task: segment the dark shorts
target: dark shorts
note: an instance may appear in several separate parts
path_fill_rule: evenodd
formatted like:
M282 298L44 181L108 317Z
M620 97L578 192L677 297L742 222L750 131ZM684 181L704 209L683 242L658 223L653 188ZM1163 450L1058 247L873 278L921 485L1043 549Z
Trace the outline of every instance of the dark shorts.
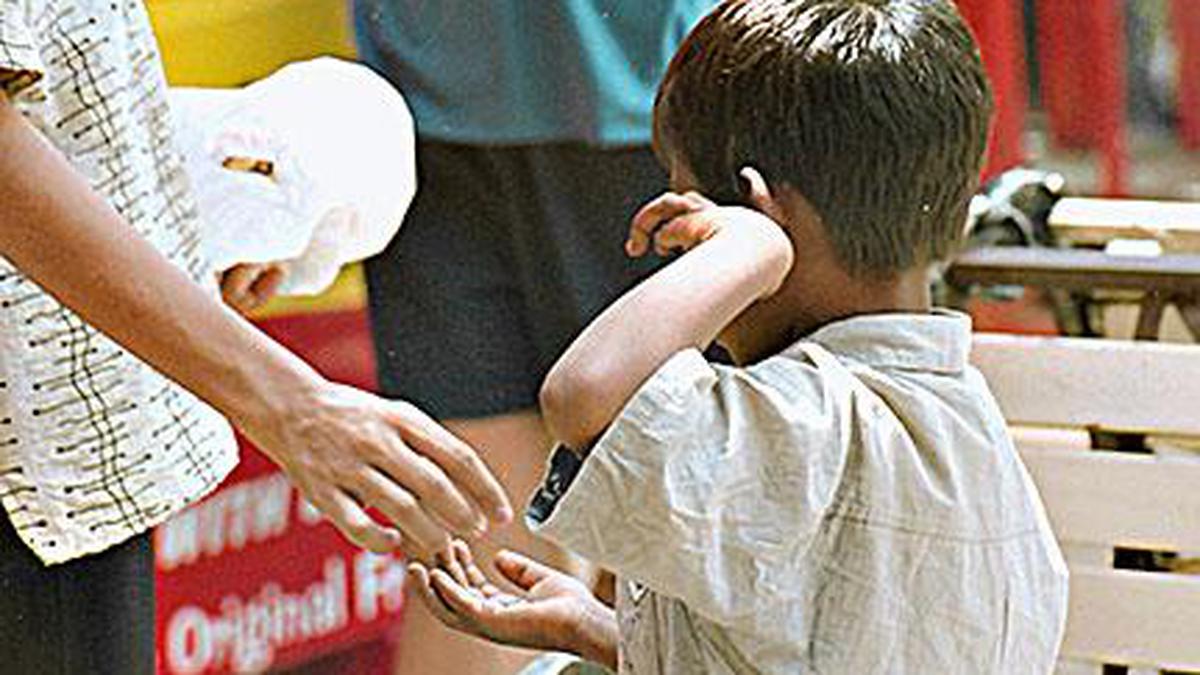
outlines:
M72 675L83 673L151 674L155 672L155 645L154 563L149 535L143 535L101 553L51 567L45 567L18 537L7 516L0 511L0 672L39 675Z
M631 217L642 204L666 188L666 177L648 148L602 149L572 144L513 147L487 147L423 143L417 156L421 187L398 237L384 253L366 263L372 325L381 389L386 395L405 398L441 418L480 418L534 407L543 376L578 332L607 305L657 266L656 259L629 260L622 250Z

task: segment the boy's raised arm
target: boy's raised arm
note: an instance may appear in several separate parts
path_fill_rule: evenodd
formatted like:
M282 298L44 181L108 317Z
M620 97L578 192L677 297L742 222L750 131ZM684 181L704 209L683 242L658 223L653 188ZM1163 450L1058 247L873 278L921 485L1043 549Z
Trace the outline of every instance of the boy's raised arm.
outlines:
M484 527L485 516L506 521L509 511L503 491L474 452L412 406L385 400L326 381L306 364L216 302L164 258L95 193L57 152L0 94L0 253L30 278L94 326L222 412L284 470L307 497L356 543L375 550L393 550L401 541L396 529L376 524L363 508L374 505L404 532L406 548L421 550L443 545L447 530L475 534Z
M644 382L677 352L689 348L705 349L731 320L756 301L776 291L792 267L792 246L780 226L758 211L740 207L720 207L698 195L667 193L644 207L634 218L626 252L635 257L646 254L652 245L660 255L677 248L689 252L621 297L585 329L550 371L541 391L542 414L552 435L568 447L581 451L602 434ZM749 183L751 200L757 204L768 198L766 184L756 171L746 168L742 174Z

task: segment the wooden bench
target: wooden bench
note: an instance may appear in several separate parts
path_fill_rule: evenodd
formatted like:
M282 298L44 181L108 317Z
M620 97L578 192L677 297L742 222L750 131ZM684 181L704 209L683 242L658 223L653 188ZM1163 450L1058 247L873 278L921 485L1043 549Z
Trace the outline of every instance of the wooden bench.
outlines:
M1171 553L1200 551L1200 453L1169 449L1188 440L1200 442L1200 346L1069 338L1041 338L982 334L977 336L973 359L989 381L1010 424L1019 449L1040 492L1071 569L1070 611L1064 646L1062 672L1120 673L1123 666L1200 672L1200 577L1160 569L1184 566ZM1118 452L1093 449L1098 429L1146 441L1143 452ZM1116 569L1132 550L1163 561L1159 571Z
M1168 254L1150 257L1112 255L1098 250L995 246L969 250L957 257L946 273L946 281L960 289L975 286L1016 285L1091 296L1108 292L1133 293L1140 308L1136 333L1138 339L1153 339L1157 337L1165 310L1170 305L1175 305L1195 340L1200 342L1200 254Z
M1089 336L1106 331L1093 325L1093 311L1121 305L1140 305L1135 333L1138 339L1157 339L1167 308L1173 305L1192 339L1200 342L1200 202L1061 198L1062 177L1030 171L1013 171L997 182L981 200L975 240L976 247L961 254L944 273L949 286L946 302L964 307L973 288L1003 286L1025 286L1045 290L1061 332ZM1105 248L1117 240L1145 242L1162 250L1160 255L1116 255ZM994 246L997 237L1008 239L1019 230L1024 246Z
M1157 241L1167 253L1200 253L1200 202L1137 200L1120 200L1093 198L1063 198L1056 203L1048 219L1049 229L1059 241L1070 245L1102 247L1114 239L1147 239Z

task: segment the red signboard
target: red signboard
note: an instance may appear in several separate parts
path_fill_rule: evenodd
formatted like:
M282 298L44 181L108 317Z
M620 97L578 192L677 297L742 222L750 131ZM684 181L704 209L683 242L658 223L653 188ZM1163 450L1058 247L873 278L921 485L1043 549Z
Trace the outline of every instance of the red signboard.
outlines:
M307 504L274 465L244 442L241 465L217 492L173 518L155 532L157 567L157 636L159 672L183 675L199 673L260 672L269 668L295 664L380 637L396 627L403 602L404 563L397 557L379 556L351 546ZM374 372L366 320L361 312L337 312L280 318L263 322L263 329L334 379L364 387L374 386Z

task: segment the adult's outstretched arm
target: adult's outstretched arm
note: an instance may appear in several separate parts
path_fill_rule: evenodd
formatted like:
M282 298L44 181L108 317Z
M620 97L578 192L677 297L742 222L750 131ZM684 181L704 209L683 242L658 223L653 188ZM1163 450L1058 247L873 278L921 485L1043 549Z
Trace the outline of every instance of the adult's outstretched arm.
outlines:
M473 536L483 531L488 519L503 522L512 517L503 489L474 451L410 404L383 399L324 379L305 363L212 298L138 235L73 169L62 155L0 95L0 253L22 272L96 328L218 410L285 471L303 493L352 541L371 550L388 551L400 546L415 554L443 548L450 532ZM388 527L373 520L364 507L376 507L393 525Z

